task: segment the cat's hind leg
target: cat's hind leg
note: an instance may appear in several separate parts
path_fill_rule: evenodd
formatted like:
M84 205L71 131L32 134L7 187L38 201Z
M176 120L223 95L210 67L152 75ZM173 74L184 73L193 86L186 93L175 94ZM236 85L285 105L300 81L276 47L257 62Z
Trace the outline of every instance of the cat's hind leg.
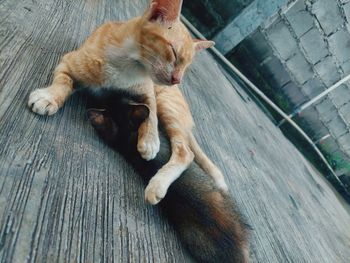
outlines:
M171 137L171 144L172 154L168 163L167 163L152 177L147 186L145 190L145 200L149 203L154 205L160 202L165 196L169 187L188 167L193 161L194 155L188 146L188 142L186 137L182 135L175 136L173 134Z
M157 108L160 121L166 130L170 139L172 139L172 134L178 134L182 132L184 138L186 138L186 142L191 151L194 155L195 160L203 170L209 174L214 180L219 188L225 191L229 191L223 175L219 168L211 161L203 151L197 142L192 132L193 127L194 125L191 113L188 105L179 88L177 87L172 87L171 89L160 86L156 86L157 102Z
M215 182L218 188L228 193L228 188L223 175L219 168L211 161L201 149L192 133L188 134L181 134L179 130L175 129L171 132L168 128L168 132L171 143L172 154L168 163L165 164L150 180L145 190L145 200L149 203L154 205L160 202L165 196L169 187L174 181L180 177L183 172L187 169L194 159L199 164L201 168L211 176ZM173 135L178 132L180 134Z
M226 192L228 192L228 187L225 181L225 179L221 171L207 156L203 151L199 145L192 132L190 132L189 137L189 146L193 152L195 156L195 160L203 170L211 176L215 182L218 187L222 190Z

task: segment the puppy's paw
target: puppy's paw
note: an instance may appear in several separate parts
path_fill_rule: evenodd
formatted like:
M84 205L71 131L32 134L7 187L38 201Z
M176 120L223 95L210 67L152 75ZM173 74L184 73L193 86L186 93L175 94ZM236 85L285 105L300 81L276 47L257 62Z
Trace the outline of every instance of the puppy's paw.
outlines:
M42 88L44 89L38 89L32 92L29 97L28 104L29 108L34 112L41 115L52 115L58 111L59 107L59 106L56 99L54 95L53 96L47 88Z
M147 133L147 135L145 135L139 138L137 146L138 152L141 154L142 158L148 161L154 159L159 151L160 147L160 143L159 139L158 132L155 132L151 133Z
M146 202L151 203L149 204L155 205L159 203L165 196L167 192L168 186L166 183L161 180L157 178L152 178L147 186L145 190L145 198Z

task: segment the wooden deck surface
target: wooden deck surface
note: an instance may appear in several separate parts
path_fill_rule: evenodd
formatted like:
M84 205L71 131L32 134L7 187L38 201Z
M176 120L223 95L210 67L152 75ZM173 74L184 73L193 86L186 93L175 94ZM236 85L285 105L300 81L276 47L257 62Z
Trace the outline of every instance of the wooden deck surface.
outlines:
M105 21L127 19L140 14L148 0L84 0L0 0L0 262L113 262L191 262L174 231L157 208L146 205L143 200L143 185L141 180L121 157L103 144L88 122L84 112L85 100L76 95L53 117L41 117L30 112L26 106L29 91L50 84L53 70L62 54L77 47L95 27ZM350 262L350 216L331 188L313 169L295 148L244 93L239 94L235 86L226 79L213 58L207 52L198 55L182 86L185 94L190 103L197 126L196 131L197 138L210 157L223 169L230 186L230 191L253 228L251 240L251 257L253 262Z

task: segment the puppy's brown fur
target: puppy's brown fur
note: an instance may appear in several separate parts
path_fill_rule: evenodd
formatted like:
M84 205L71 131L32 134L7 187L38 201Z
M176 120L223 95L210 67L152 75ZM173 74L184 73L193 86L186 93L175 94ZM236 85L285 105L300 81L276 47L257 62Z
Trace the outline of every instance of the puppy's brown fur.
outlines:
M180 237L183 243L197 262L206 262L210 263L223 262L248 263L249 257L248 228L232 198L218 187L205 171L193 161L183 173L181 177L171 185L160 206L178 231ZM139 99L129 94L109 93L106 97L95 98L91 101L89 106L95 108L101 108L105 110L90 109L88 113L91 122L101 137L111 146L121 153L133 166L146 181L153 180L155 174L169 164L173 154L171 146L165 132L161 129L160 135L161 143L160 151L154 160L148 162L142 159L136 149L136 144L138 125L149 115L149 110L144 104L140 104ZM174 106L173 110L178 109Z

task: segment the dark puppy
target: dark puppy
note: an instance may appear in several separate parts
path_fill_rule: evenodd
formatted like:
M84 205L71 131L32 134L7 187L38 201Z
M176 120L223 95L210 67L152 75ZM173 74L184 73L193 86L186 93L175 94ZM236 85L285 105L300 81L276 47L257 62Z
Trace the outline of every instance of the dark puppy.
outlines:
M160 204L163 209L179 233L181 240L195 260L199 262L249 262L248 238L247 227L230 196L218 189L210 176L203 171L194 161L180 178L171 185L167 194ZM146 105L138 103L138 98L130 94L107 91L90 100L90 106L96 109L88 110L88 115L92 124L103 139L111 146L123 155L127 161L131 163L139 173L147 182L170 158L170 147L169 142L164 132L160 132L161 149L156 158L150 161L143 160L137 150L137 131L140 125L148 116L149 110Z

